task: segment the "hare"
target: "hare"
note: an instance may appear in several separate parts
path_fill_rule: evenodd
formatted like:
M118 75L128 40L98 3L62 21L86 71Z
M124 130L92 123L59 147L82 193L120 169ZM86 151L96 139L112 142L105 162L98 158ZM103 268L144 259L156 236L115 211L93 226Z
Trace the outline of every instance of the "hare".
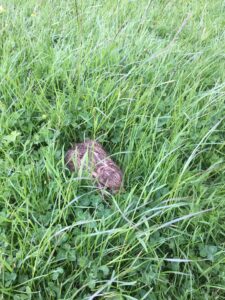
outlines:
M87 140L82 143L76 143L72 148L68 150L65 156L65 162L68 168L71 172L78 171L82 169L90 175L96 181L97 185L100 189L109 189L112 193L116 193L120 191L122 187L123 174L121 170L111 158L99 143L93 140Z

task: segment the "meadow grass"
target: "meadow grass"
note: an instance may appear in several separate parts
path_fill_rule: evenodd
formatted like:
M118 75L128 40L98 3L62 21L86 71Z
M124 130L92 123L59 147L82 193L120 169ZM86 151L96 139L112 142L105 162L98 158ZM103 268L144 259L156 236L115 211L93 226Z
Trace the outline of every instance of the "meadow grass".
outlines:
M119 300L194 299L225 299L225 163L225 100L225 5L223 0L160 1L72 0L63 1L5 0L0 3L0 136L0 299L26 300L62 299L66 300L101 299ZM64 154L73 141L81 141L85 138L94 138L100 141L124 171L125 193L103 199L90 182L68 172L64 164Z

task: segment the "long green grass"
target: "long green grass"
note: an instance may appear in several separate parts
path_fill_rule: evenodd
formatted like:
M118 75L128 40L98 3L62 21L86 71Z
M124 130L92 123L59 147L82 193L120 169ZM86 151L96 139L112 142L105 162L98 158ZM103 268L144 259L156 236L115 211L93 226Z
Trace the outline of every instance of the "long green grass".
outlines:
M202 299L225 299L225 69L225 3L221 0L160 1L136 0L125 1L107 0L67 0L62 1L5 0L0 3L0 208L0 299L27 300L49 300L53 299L78 300L107 299L111 300ZM64 164L64 153L72 143L92 137L102 143L124 171L125 193L103 199L91 182L69 173Z

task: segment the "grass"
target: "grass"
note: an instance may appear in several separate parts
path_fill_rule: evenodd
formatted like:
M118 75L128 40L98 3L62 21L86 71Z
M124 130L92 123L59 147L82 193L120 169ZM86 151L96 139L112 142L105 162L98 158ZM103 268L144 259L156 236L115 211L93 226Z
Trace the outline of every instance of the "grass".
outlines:
M69 0L65 1L4 0L0 4L0 58L0 241L0 299L62 299L68 300L99 299L121 300L190 299L225 299L225 234L224 230L225 212L225 62L224 58L225 40L224 2L219 0L209 1L146 1ZM82 141L85 137L98 139L119 164L124 172L126 193L103 200L91 183L81 179L75 174L70 175L64 164L64 153L73 141Z

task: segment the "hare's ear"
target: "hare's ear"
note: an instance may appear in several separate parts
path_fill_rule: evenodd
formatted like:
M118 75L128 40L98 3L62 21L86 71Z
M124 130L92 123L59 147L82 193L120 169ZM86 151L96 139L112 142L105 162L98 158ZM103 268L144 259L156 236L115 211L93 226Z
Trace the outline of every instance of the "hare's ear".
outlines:
M73 161L71 160L73 160L74 150L68 150L65 155L64 161L65 159L65 165L71 170L69 171L73 171L74 167L73 165Z
M64 158L65 159L65 163L67 163L71 158L73 149L72 151L71 149L67 151Z

